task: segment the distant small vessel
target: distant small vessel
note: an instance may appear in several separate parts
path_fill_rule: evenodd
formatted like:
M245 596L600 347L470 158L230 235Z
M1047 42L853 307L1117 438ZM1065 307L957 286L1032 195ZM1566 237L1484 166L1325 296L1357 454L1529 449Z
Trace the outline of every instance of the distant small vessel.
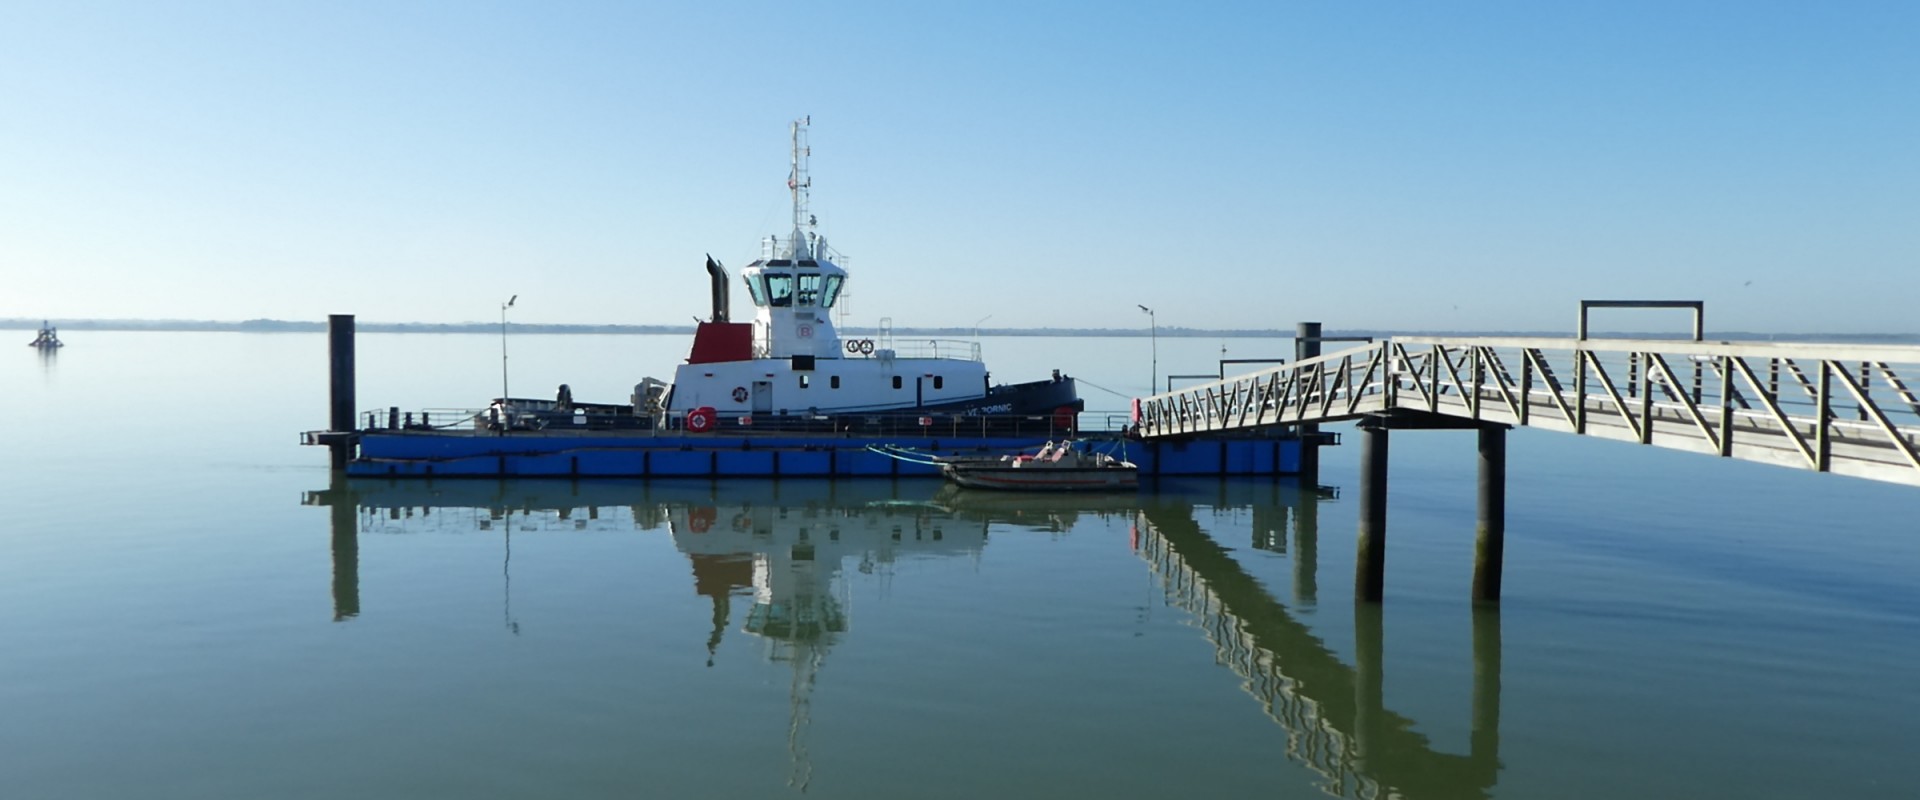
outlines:
M1138 467L1134 463L1086 449L1072 440L1045 443L1035 454L984 458L945 459L940 462L943 475L959 486L970 488L1045 491L1094 491L1132 489L1138 486Z
M57 329L47 321L43 321L43 325L35 339L29 343L29 346L45 350L53 350L64 346L57 336Z

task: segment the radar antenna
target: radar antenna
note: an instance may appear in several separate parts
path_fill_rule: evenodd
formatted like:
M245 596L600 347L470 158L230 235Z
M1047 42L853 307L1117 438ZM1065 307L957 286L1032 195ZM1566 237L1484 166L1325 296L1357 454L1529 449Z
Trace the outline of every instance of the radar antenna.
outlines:
M808 141L808 128L811 120L809 115L792 123L792 145L791 166L788 186L792 197L793 223L792 244L794 258L816 258L820 256L814 245L814 227L815 221L808 208L811 179L807 168L811 150Z

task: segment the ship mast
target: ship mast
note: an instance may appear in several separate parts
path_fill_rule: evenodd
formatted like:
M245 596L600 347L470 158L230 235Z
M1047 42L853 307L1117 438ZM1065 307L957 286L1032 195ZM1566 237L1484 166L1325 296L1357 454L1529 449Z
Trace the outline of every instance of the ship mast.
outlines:
M788 184L792 198L793 228L791 240L794 258L816 258L821 257L814 246L814 229L815 220L808 210L809 195L811 180L808 170L808 159L811 151L807 139L810 115L792 123L792 149L790 174Z

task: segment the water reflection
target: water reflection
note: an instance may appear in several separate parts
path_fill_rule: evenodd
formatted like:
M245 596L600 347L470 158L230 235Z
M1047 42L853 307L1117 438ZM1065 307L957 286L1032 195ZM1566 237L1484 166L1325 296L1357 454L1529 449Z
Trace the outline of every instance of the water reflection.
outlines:
M1119 521L1168 603L1191 616L1221 665L1237 674L1262 713L1287 732L1284 756L1318 773L1322 791L1341 797L1487 798L1499 772L1500 627L1497 610L1476 610L1473 625L1472 737L1466 755L1438 752L1410 719L1385 707L1382 606L1364 603L1355 608L1353 664L1347 664L1262 584L1223 541L1238 541L1291 559L1294 602L1315 604L1318 506L1332 495L1264 481L1212 481L1140 495L1066 496L968 492L926 481L648 482L397 482L339 479L327 490L308 493L306 502L331 508L334 618L345 621L359 614L357 536L433 528L503 532L503 616L509 631L518 627L511 610L511 534L565 530L665 531L690 565L692 588L712 609L704 646L710 667L728 635L746 634L763 642L768 659L788 667L790 785L804 790L812 776L807 748L814 686L832 649L851 633L847 570L887 575L899 557L977 556L993 535L1020 532L1067 533L1091 516Z
M1322 775L1321 789L1341 797L1487 798L1498 774L1499 676L1499 619L1497 610L1475 610L1473 631L1474 685L1470 752L1463 756L1435 751L1427 737L1414 730L1415 722L1384 707L1383 608L1380 604L1355 604L1355 664L1350 668L1307 626L1300 622L1199 523L1191 502L1160 497L1143 502L1137 549L1158 576L1169 601L1192 615L1216 650L1217 661L1237 673L1267 715L1289 732L1286 756ZM1303 564L1310 580L1320 498L1311 492L1293 492L1288 504L1274 503L1275 513L1292 508L1296 554L1296 595L1312 601L1312 584L1298 585ZM1263 531L1255 514L1254 545L1271 551L1285 548L1273 532L1280 524Z

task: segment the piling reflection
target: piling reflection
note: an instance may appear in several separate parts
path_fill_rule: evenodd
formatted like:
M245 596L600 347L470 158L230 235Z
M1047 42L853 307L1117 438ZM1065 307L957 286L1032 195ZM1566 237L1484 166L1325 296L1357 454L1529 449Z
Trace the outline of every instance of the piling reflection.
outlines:
M1232 554L1240 543L1291 558L1294 602L1314 604L1318 507L1333 495L1267 481L1207 481L1135 495L1057 496L969 492L925 481L606 482L399 482L337 480L329 489L308 493L307 504L330 506L335 620L359 615L357 536L432 527L503 532L503 579L511 581L511 534L586 530L665 531L690 566L692 591L706 599L712 612L702 655L711 667L728 636L745 634L763 642L767 658L790 668L788 743L794 788L805 789L812 777L808 743L813 691L832 649L853 631L845 570L887 575L900 557L976 556L997 533L1068 533L1092 516L1133 529L1132 545L1154 574L1167 603L1189 615L1264 714L1287 732L1284 756L1316 772L1326 793L1340 797L1485 798L1498 778L1500 637L1498 609L1474 609L1472 734L1467 755L1438 752L1410 719L1384 707L1383 607L1369 603L1356 606L1354 662L1350 667ZM514 626L509 598L503 611Z
M1474 610L1472 738L1466 756L1437 752L1427 737L1414 730L1415 722L1384 707L1383 608L1378 604L1355 605L1355 664L1349 668L1309 627L1300 622L1199 523L1191 503L1160 497L1143 503L1137 549L1159 577L1168 601L1193 616L1215 648L1218 662L1237 673L1268 717L1289 732L1286 756L1320 774L1322 790L1339 797L1487 798L1498 774L1499 675L1499 621L1497 609ZM1300 511L1315 508L1322 498L1308 491L1287 498L1294 512L1295 552L1311 551L1318 515ZM1255 544L1260 545L1262 533L1256 527Z

